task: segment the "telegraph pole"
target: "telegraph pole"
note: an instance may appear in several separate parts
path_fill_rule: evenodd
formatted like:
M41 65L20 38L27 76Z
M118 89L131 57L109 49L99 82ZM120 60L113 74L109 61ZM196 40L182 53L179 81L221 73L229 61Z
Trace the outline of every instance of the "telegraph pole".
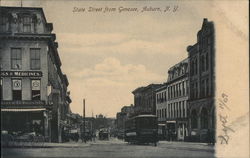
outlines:
M83 138L85 143L86 143L85 134L85 99L83 99Z

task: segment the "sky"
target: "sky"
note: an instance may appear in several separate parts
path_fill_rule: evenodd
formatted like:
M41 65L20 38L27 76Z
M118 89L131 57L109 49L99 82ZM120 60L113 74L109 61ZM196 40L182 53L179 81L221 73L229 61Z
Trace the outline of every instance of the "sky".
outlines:
M214 7L213 1L80 1L50 0L39 1L23 0L23 7L43 7L47 21L53 23L54 28L53 32L56 33L56 39L59 44L58 50L62 63L62 70L67 76L69 80L69 89L72 102L70 105L72 112L82 114L82 99L86 98L86 116L96 115L101 113L108 117L115 117L117 112L123 107L134 103L132 91L137 88L143 86L153 83L162 83L167 81L167 72L169 68L187 57L187 53L186 49L188 45L192 45L196 43L196 36L201 27L204 18L208 18L209 21L213 19L214 13L211 8ZM140 11L144 6L159 7L163 9L167 6L174 7L178 6L177 12L125 12L121 13L117 12L108 13L90 12L73 12L73 8L106 7L137 7ZM16 6L20 6L20 1L17 0L11 1L2 0L1 5Z

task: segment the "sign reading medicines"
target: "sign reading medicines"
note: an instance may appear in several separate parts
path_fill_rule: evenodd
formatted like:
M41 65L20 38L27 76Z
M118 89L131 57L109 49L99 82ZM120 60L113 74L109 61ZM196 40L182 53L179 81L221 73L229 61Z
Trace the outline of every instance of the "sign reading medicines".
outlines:
M42 72L40 71L1 71L1 77L42 77Z

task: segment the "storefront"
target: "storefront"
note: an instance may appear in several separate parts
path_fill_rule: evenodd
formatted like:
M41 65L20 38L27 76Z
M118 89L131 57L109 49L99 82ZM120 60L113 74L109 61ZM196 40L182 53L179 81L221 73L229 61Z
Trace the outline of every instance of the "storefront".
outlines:
M177 140L180 141L184 141L185 139L188 135L187 122L183 121L179 121L178 123L177 130Z
M158 125L158 136L160 140L166 140L166 124L161 124L163 123L159 124Z
M39 109L1 109L1 122L2 130L8 131L8 133L13 134L19 134L35 132L36 135L40 135L44 136L48 134L48 116L45 108L41 108Z
M176 121L166 121L166 136L168 141L175 141L177 137L176 134L177 134L176 131Z

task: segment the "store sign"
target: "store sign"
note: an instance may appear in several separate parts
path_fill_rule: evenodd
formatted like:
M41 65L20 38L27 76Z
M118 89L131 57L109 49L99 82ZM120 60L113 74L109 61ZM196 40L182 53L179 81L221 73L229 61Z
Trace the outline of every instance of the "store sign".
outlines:
M42 72L40 71L1 71L1 77L42 77Z
M32 90L40 90L40 80L32 80Z
M22 88L22 84L21 80L12 80L12 85L13 83L12 87L13 85L13 90L21 90Z
M1 100L1 106L45 106L45 101L37 100L14 100L16 101L10 100Z

